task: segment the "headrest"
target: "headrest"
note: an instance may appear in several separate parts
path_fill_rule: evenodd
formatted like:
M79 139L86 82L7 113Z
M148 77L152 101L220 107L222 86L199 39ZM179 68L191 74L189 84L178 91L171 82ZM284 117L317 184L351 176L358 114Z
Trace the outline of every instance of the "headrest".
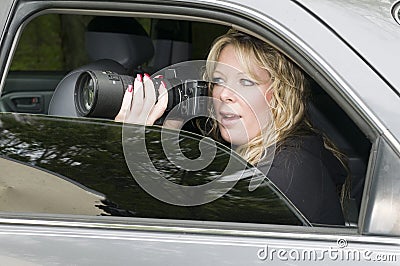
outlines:
M86 38L86 50L91 60L108 59L114 60L124 66L129 72L151 59L154 53L154 49L152 41L144 29L135 19L126 17L96 17L87 25L87 30L85 34Z
M155 70L162 69L170 65L189 60L192 58L192 39L191 22L185 21L160 19L155 21L153 28L155 52L152 60L149 65Z
M123 75L127 75L126 69L120 64L112 60L108 59L103 59L80 67L74 70L69 73L60 81L55 90L49 105L49 109L48 114L51 115L62 116L75 117L79 116L76 111L75 107L74 98L74 92L76 83L79 76L83 71L90 70L107 70Z

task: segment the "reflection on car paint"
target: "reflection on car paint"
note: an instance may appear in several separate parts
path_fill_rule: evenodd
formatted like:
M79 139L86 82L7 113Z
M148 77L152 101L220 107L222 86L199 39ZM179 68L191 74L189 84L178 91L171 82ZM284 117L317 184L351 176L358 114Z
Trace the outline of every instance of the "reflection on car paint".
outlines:
M160 201L145 192L134 180L126 164L121 143L121 124L108 121L98 120L58 118L35 115L11 114L1 114L0 119L0 141L1 149L0 153L3 158L10 158L65 177L87 188L105 196L96 206L104 211L101 215L181 219L282 224L307 225L308 223L274 187L267 179L255 191L249 191L250 178L242 179L227 193L222 197L210 203L199 206L189 207L174 206ZM161 142L156 140L160 138L160 127L146 127L146 134L147 151L133 151L138 153L147 152L150 156L154 165L172 182L189 186L207 183L222 172L230 159L230 153L228 148L218 144L217 155L212 163L204 169L197 171L186 171L178 168L167 159L163 153ZM191 151L191 156L197 156L200 137L189 133L181 133L179 141L183 150ZM235 156L236 164L242 165L245 170L252 168L239 158ZM3 171L0 176L7 176ZM136 130L134 125L131 130Z

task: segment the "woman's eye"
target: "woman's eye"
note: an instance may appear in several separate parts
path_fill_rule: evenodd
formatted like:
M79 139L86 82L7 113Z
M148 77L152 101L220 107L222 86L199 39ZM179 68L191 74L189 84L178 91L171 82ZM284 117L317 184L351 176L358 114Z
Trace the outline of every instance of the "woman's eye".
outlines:
M223 85L224 84L224 80L221 78L215 77L212 79L212 83L214 83L216 85Z
M256 85L256 83L248 79L240 79L240 84L243 86L252 86Z

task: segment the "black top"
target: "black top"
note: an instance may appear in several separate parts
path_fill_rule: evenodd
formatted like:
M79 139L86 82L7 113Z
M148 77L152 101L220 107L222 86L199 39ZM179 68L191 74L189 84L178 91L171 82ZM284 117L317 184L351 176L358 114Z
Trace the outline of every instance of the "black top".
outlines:
M276 150L273 162L268 172L267 166L260 163L258 167L292 202L306 217L312 223L344 225L344 219L337 190L337 187L344 183L346 176L346 171L338 159L329 151L324 146L322 137L317 135L296 136L287 140Z

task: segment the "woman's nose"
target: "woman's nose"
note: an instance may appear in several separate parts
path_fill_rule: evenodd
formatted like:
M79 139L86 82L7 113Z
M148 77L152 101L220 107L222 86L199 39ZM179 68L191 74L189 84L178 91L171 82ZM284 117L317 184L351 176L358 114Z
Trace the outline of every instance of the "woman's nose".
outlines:
M220 91L221 89L219 97L221 101L226 102L235 102L236 100L236 96L233 90L227 87L223 86L221 86Z

